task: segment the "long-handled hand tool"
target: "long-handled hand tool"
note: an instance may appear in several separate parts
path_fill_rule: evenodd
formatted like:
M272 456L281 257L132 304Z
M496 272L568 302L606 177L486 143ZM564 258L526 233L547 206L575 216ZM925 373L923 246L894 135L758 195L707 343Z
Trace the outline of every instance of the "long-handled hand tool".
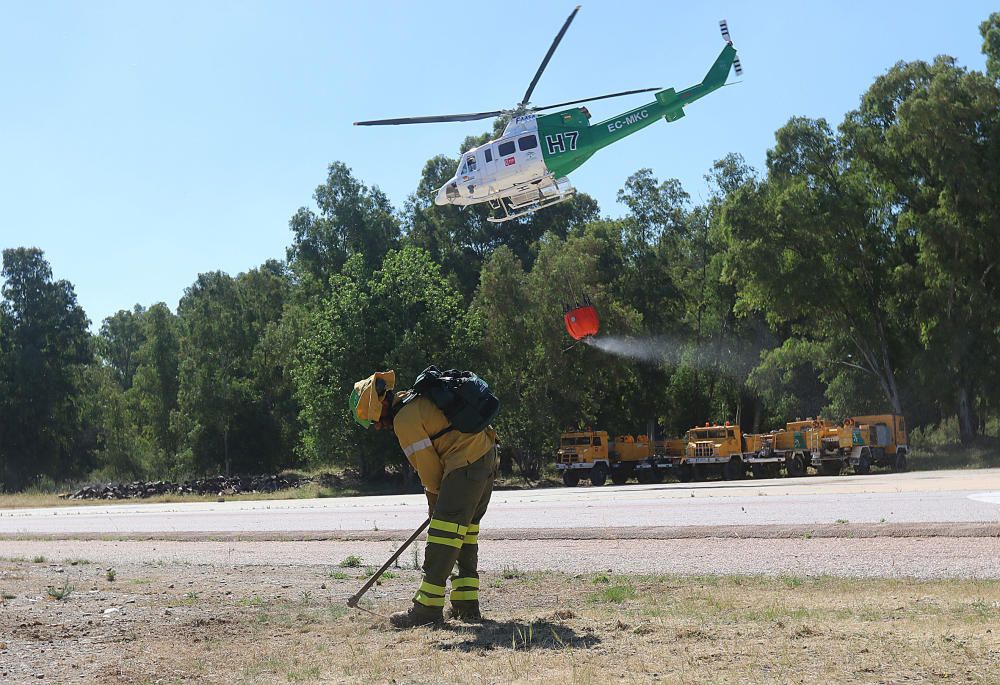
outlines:
M420 534L429 526L430 518L427 518L420 526L364 585L360 590L347 601L348 606L354 608L359 608L358 603L362 597L371 587L399 557L408 546L413 543Z

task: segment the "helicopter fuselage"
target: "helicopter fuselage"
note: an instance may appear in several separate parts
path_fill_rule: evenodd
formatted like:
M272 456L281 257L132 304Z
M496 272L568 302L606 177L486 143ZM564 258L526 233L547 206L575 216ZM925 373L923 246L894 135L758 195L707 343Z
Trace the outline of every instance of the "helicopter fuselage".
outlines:
M494 204L513 201L514 209L531 206L533 202L544 205L567 199L574 192L566 176L585 162L597 151L662 119L671 122L684 117L684 106L723 86L736 55L735 47L727 43L702 82L679 92L671 88L655 92L653 101L595 124L590 124L590 112L584 107L577 107L545 115L525 114L512 119L501 136L463 154L456 174L438 190L434 199L435 204L465 206L488 202Z

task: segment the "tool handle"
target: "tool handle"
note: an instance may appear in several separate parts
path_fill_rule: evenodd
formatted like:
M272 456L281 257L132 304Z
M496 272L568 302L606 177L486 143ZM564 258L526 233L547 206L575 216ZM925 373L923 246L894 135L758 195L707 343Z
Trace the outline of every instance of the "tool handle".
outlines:
M356 607L360 599L370 588L400 556L416 539L429 526L430 518L427 518L420 526L400 547L385 563L365 584L359 591L348 600L347 605L350 607Z

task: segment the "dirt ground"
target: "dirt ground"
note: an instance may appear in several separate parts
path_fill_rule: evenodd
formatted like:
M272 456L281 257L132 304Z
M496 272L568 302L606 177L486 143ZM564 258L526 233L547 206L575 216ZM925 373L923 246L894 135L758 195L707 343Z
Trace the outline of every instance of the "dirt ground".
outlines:
M483 606L490 620L481 625L450 622L441 627L396 632L379 616L346 608L345 602L371 572L360 559L345 558L344 565L123 563L113 569L85 558L55 559L39 556L0 558L0 682L9 683L559 683L809 683L1000 682L1000 580L853 579L799 576L633 576L524 571L510 566L483 576ZM362 605L381 615L405 607L420 577L405 554L405 568L394 569Z

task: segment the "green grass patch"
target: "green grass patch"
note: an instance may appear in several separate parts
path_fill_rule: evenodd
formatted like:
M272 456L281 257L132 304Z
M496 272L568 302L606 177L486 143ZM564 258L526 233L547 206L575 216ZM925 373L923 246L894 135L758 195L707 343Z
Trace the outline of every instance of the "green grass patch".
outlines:
M74 590L73 586L65 582L62 586L48 586L46 591L48 597L57 600L63 600L69 597Z
M630 585L616 584L605 588L599 592L592 595L592 601L602 603L620 603L637 598L637 591Z
M363 560L360 556L354 555L349 555L342 560L338 565L342 568L359 568L363 566Z
M501 577L508 580L519 579L525 577L526 573L514 566L505 565L501 571Z

